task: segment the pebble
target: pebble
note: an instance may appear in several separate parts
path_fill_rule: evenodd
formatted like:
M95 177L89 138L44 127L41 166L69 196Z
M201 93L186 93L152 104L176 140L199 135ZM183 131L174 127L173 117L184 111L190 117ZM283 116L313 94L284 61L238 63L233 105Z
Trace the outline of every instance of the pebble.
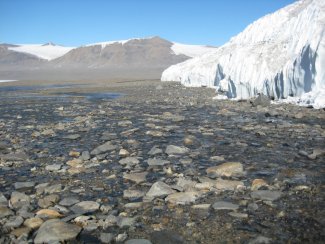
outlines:
M165 200L170 203L183 205L195 202L199 197L199 193L197 192L176 192L178 193L169 194Z
M25 226L31 229L37 229L42 225L44 221L41 218L35 217L27 219L24 222L24 226Z
M148 172L142 172L138 173L125 173L123 174L123 178L134 182L138 184L146 181L146 178L148 174Z
M26 194L15 191L11 194L10 202L13 207L13 208L17 209L30 204L31 198L27 195Z
M220 177L222 176L227 177L234 177L243 176L244 174L243 165L239 162L227 162L217 166L209 167L206 171L209 177Z
M173 145L168 145L166 148L165 153L169 155L182 155L188 153L189 153L190 150L189 149L185 147L181 147Z
M68 207L80 202L77 198L73 197L67 197L63 199L58 203L63 206L67 206Z
M110 233L100 233L100 241L103 243L108 244L113 242L114 238L114 234Z
M35 182L16 182L14 185L15 189L18 190L27 190L33 188L34 188L35 184Z
M135 157L127 157L122 159L118 162L122 165L131 167L139 164L139 160Z
M112 151L116 149L118 147L114 145L109 141L99 146L92 150L90 154L92 155L96 155L108 152L108 151Z
M147 162L149 166L163 166L170 163L168 160L165 160L157 158L152 158L148 159L148 162Z

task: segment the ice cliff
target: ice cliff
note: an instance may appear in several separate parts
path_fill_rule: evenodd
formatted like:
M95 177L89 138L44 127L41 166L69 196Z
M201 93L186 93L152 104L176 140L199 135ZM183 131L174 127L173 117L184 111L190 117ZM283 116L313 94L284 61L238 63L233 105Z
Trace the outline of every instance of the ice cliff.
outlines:
M220 91L224 91L228 98L246 99L254 96L261 92L276 100L295 97L296 101L305 104L311 104L318 108L325 107L325 0L303 0L298 1L260 19L251 24L242 32L233 38L227 43L216 50L170 67L163 72L161 81L178 81L187 86L201 86L214 87Z

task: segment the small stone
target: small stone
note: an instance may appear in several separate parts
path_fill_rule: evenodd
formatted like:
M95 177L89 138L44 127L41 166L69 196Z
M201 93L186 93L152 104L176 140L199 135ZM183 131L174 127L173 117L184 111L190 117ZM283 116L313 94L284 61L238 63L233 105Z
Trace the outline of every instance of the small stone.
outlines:
M125 244L152 244L152 242L148 240L144 239L131 239L127 241L126 240Z
M239 187L244 186L244 183L241 181L233 181L229 180L217 179L215 183L215 188L219 190L228 190L232 191L236 190Z
M189 149L185 147L181 147L173 145L168 145L166 149L165 153L169 155L180 155L188 153L190 151Z
M44 192L47 194L49 194L58 193L62 191L62 185L60 184L56 184L54 185L48 186L44 188Z
M4 226L4 227L9 228L17 228L21 226L23 224L24 220L21 216L12 216L14 217L10 217L8 221Z
M70 157L79 157L80 156L80 152L76 151L70 151L69 154Z
M237 218L248 218L248 214L244 213L230 212L231 213L227 213L231 216Z
M92 213L98 210L100 206L100 204L96 202L92 201L83 201L74 205L70 208L73 212L79 214Z
M0 192L0 206L4 206L4 207L8 205L8 201L6 197Z
M64 242L74 240L80 232L81 231L81 227L63 222L59 220L53 219L55 220L49 220L43 223L41 227L40 227L34 240L35 244L49 243L60 242Z
M128 203L124 205L124 208L127 209L138 209L142 207L143 206L143 202L131 202L133 203Z
M126 120L122 121L120 121L118 122L118 126L125 127L132 125L132 121Z
M139 160L135 157L127 157L122 159L118 162L122 165L126 165L132 167L130 166L134 166L138 164L139 164Z
M325 154L325 150L324 149L316 148L317 149L313 149L313 153L307 156L309 159L314 160L318 157Z
M146 172L143 172L139 173L128 173L130 174L125 173L123 174L123 178L134 182L138 184L146 181L146 176L149 174Z
M199 197L199 193L197 192L176 192L178 193L169 194L165 200L170 203L183 205L195 202L198 198Z
M152 147L150 151L149 150L148 154L153 156L158 154L162 154L163 152L161 149L156 146L155 146L153 147Z
M115 237L115 241L118 243L121 243L125 241L128 237L129 236L125 233L121 233L123 234L118 234L116 238Z
M221 176L230 177L234 177L243 176L244 174L243 166L241 163L237 162L228 162L217 166L211 167L210 167L206 170L207 174L211 177L223 177Z
M10 202L13 207L13 208L17 209L22 207L26 205L29 205L31 200L30 197L23 193L18 192L14 191L13 193L12 191Z
M20 227L22 228L18 228L12 231L11 234L18 238L24 235L27 236L28 236L31 231L31 229L27 227Z
M43 223L44 222L41 218L35 217L27 219L24 221L24 225L29 228L34 230L39 228Z
M100 236L100 241L105 244L107 244L112 243L114 239L114 235L111 233L101 233Z
M170 163L168 160L164 160L155 158L151 158L149 159L148 160L148 165L151 166L163 166Z
M209 158L209 161L214 162L221 162L225 160L224 157L220 156L213 156Z
M127 199L137 199L142 197L146 194L144 192L137 190L124 190L123 193L123 197Z
M257 190L262 187L264 186L268 186L267 182L265 180L261 179L254 179L251 186L251 190L253 191Z
M218 210L237 210L239 207L239 205L224 201L218 201L216 202L212 205L212 207L213 209Z
M44 168L48 171L50 171L54 172L59 171L62 167L62 165L60 164L55 164L51 165L48 165Z
M74 140L79 139L81 136L78 134L70 134L72 135L67 135L63 137L63 139L67 139Z
M278 191L263 190L259 190L251 193L251 196L252 198L267 201L274 201L280 198L282 194L282 193Z
M135 222L136 222L136 218L120 217L118 217L117 220L117 225L121 228L134 226Z
M25 190L33 188L35 186L35 182L16 182L14 185L15 189L18 190Z
M96 155L108 152L108 151L112 151L116 149L118 147L114 145L109 141L97 147L93 150L92 150L90 154L92 155Z
M171 194L176 192L170 187L170 186L163 182L159 182L161 181L154 183L151 187L149 191L147 192L146 196L151 197L163 197Z
M119 155L119 156L124 157L126 157L130 155L130 154L127 150L122 148L121 150L120 148Z
M272 243L272 239L270 238L268 238L263 236L259 236L254 239L248 242L248 244L267 244Z
M256 106L261 105L259 106L265 107L269 106L271 104L271 100L265 95L261 93L252 103L252 105L256 107Z
M36 213L37 217L42 218L48 219L59 218L63 217L63 215L62 215L58 212L54 210L50 209L42 209L37 212Z
M60 197L59 196L55 194L51 194L51 195L46 196L42 199L39 199L38 204L41 208L47 208L56 204L60 199Z
M76 158L73 159L68 161L67 160L66 164L72 167L76 168L83 167L83 163L82 159Z
M90 155L89 151L83 151L81 155L81 159L85 161L86 161L90 159Z
M211 206L211 204L196 204L198 205L194 205L193 204L192 209L204 210L208 210Z
M70 206L71 206L79 202L80 202L77 198L73 197L69 197L62 199L59 203L60 205L69 207Z

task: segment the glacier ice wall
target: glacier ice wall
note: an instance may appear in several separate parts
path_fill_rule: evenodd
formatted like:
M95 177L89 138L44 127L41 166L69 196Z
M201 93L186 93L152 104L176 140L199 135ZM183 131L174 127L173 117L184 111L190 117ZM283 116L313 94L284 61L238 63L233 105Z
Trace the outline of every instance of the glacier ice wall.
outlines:
M290 97L300 97L306 93L310 94L311 104L316 102L321 108L324 99L316 97L324 95L325 83L325 0L302 0L294 3L271 14L267 15L251 24L243 31L217 50L170 67L163 72L161 81L178 81L187 86L203 86L212 87L225 92L229 98L247 99L261 92L275 99L282 99Z

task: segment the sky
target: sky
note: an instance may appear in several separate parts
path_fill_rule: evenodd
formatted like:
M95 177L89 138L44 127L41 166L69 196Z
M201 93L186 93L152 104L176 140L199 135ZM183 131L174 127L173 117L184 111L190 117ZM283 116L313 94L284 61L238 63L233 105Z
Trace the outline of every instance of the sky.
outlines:
M22 44L41 43L53 42L65 46L77 46L104 41L119 40L157 36L176 42L191 44L201 44L219 46L225 43L233 36L239 33L249 24L261 17L294 2L294 0L0 0L0 43Z

